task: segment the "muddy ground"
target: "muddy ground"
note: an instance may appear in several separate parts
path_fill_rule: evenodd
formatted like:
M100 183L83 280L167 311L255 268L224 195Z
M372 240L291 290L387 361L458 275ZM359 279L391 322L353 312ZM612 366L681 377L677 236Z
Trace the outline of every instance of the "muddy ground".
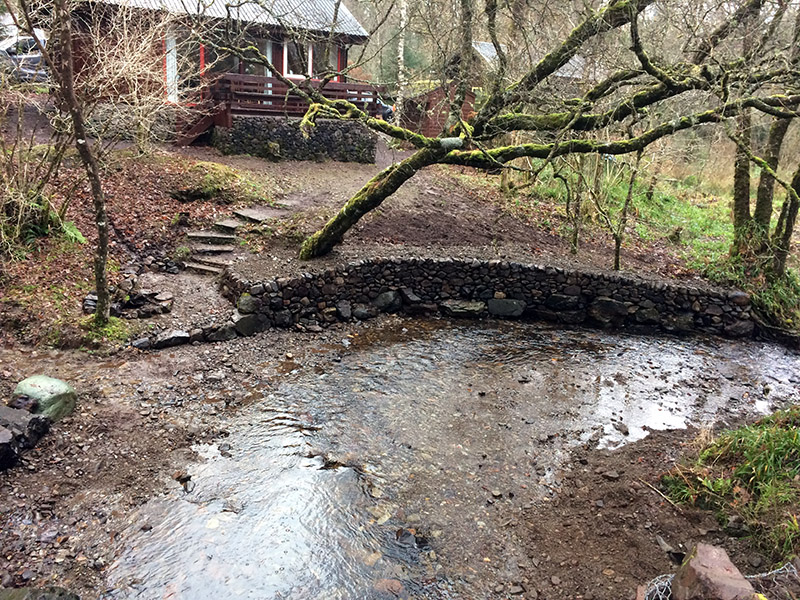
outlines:
M22 345L7 325L24 327L28 341L37 339L29 305L3 307L4 338L0 353L0 397L8 397L17 381L36 372L69 380L82 394L78 412L61 422L18 467L0 475L0 585L9 586L61 584L94 599L105 593L107 570L119 553L118 538L133 511L151 498L180 488L174 476L196 459L192 445L226 438L229 420L280 383L297 367L313 370L332 360L331 347L348 336L364 335L395 317L386 317L368 324L335 325L318 335L282 331L262 333L257 342L243 340L146 353L127 348L95 353L91 350L49 350ZM486 597L616 599L633 597L636 586L675 567L654 542L657 533L673 544L690 544L702 539L727 546L744 570L761 570L768 564L743 541L726 536L709 515L672 506L657 492L659 476L685 451L695 431L660 432L613 452L584 447L573 450L558 493L550 502L527 508L502 521L508 536L528 545L528 559L510 565L501 554L493 557L514 580L498 576ZM347 236L346 242L319 266L374 254L401 254L494 257L561 265L606 268L612 261L611 244L599 233L586 241L577 257L570 257L565 240L536 222L552 215L513 211L493 189L491 177L437 167L421 174ZM275 235L252 234L236 268L251 277L306 269L295 258L299 239L325 221L379 167L368 165L297 163L274 164L247 157L219 157L208 149L181 149L178 155L191 160L216 160L270 180L276 202L285 204L292 216L275 226ZM231 206L209 203L186 207L168 196L180 175L149 163L138 168L135 161L119 167L110 199L118 264L139 263L150 254L169 254L181 242L184 233L230 213ZM160 328L185 327L231 309L208 278L183 272L178 275L147 273L144 277L154 288L172 292L178 299L173 312L144 323ZM677 277L698 281L665 240L647 246L635 244L623 253L624 267L646 277ZM15 265L5 273L5 286L24 280L25 266ZM64 292L77 311L86 286ZM90 233L79 202L70 209L81 229ZM57 265L36 284L64 276L64 267ZM189 210L188 225L172 225L171 216ZM70 277L87 281L85 266L75 265ZM398 156L384 149L379 161L383 167Z

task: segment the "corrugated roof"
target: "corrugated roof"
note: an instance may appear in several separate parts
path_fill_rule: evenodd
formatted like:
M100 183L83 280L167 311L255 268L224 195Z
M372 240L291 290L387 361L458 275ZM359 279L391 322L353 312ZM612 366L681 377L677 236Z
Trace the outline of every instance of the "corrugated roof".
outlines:
M498 55L495 47L492 42L478 41L473 41L472 46L486 62L493 66L498 59ZM501 49L505 52L507 51L505 45L501 45Z
M332 30L338 34L362 37L369 35L343 3L339 4L338 13L333 24L336 0L208 0L201 1L194 0L96 0L110 4L152 10L164 10L173 14L202 15L211 18L232 18L240 21L281 27L289 30L300 29L326 33Z

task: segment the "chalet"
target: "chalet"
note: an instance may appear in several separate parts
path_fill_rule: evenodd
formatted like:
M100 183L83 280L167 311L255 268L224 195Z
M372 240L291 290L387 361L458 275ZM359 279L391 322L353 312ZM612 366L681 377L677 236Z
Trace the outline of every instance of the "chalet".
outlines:
M248 44L256 46L281 75L304 85L320 86L320 74L343 70L347 66L350 47L366 43L368 34L343 3L337 0L94 0L94 5L149 11L164 11L188 22L202 22L204 27L232 29L242 32ZM301 98L289 93L288 86L262 65L241 60L233 56L218 56L202 44L190 48L177 37L180 33L165 37L162 45L164 98L169 103L196 101L185 96L178 70L186 59L196 61L197 70L204 78L204 101L214 108L182 132L181 143L188 143L214 124L230 127L234 115L254 115L302 116L308 107ZM323 93L328 98L351 100L372 115L378 114L378 89L370 85L349 82L344 75L340 74L324 84ZM191 57L178 55L182 52L191 52Z

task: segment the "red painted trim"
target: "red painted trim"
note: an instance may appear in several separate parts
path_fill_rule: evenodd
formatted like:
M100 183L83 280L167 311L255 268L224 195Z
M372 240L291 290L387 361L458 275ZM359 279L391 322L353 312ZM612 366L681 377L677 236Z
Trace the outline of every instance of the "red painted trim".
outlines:
M343 53L343 49L337 46L337 70L340 74L343 67L342 63ZM341 80L341 75L337 75L334 80L338 82Z
M205 53L205 47L203 44L199 44L200 75L205 75L206 66Z

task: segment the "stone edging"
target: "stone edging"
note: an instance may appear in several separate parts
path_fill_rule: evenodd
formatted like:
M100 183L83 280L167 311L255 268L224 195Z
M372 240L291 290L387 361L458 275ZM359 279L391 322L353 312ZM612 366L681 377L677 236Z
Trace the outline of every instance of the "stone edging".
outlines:
M401 258L378 258L359 261L319 272L258 282L246 281L235 273L226 270L220 282L222 293L237 306L229 321L217 326L185 332L167 332L152 341L152 347L165 347L193 341L221 341L254 334L272 327L284 328L293 327L314 331L336 321L365 320L376 316L381 312L403 312L410 315L432 315L438 313L453 317L478 318L488 317L542 320L572 325L582 325L642 332L707 333L732 337L752 337L756 328L751 312L750 296L741 291L709 290L649 281L612 273L596 273L496 260ZM151 347L150 341L137 340L139 347Z

